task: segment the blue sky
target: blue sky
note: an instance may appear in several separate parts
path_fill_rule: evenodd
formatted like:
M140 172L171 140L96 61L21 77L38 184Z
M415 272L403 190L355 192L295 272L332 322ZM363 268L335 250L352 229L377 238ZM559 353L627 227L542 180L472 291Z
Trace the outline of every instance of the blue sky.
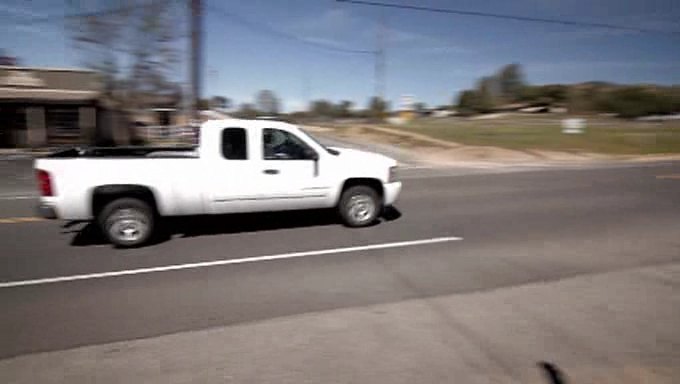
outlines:
M381 17L386 21L387 57L387 97L394 103L405 93L431 105L448 104L460 90L473 86L477 78L491 73L504 64L517 62L523 65L528 81L533 84L578 82L592 80L634 83L680 84L680 35L642 34L634 32L530 23L358 6L329 0L204 0L206 4L206 25L204 96L225 95L238 103L251 101L258 90L267 88L275 91L282 99L286 110L302 109L308 100L323 98L335 101L349 99L363 107L374 91L373 74L374 60L371 54L349 54L320 49L293 39L279 37L267 31L276 30L303 40L344 49L373 50L376 45L376 33ZM551 18L558 18L615 24L668 31L680 31L680 3L676 0L486 0L383 0L387 2ZM61 23L21 26L11 20L49 15L63 15L65 10L58 0L4 0L0 6L0 47L21 58L27 66L78 67L84 62L81 53L73 47ZM217 12L216 8L223 9L251 22L249 26ZM177 75L186 78L186 62L177 67ZM103 8L116 7L116 2L100 2Z

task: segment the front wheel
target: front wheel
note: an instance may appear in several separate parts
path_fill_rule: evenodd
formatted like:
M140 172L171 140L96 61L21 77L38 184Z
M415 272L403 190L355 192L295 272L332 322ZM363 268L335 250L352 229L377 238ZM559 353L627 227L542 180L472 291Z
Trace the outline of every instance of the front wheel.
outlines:
M102 230L110 242L116 246L126 248L139 246L148 241L151 236L154 226L154 217L153 212L148 204L140 200L132 198L123 198L112 201L101 212L98 217L99 224Z
M361 227L368 226L374 223L379 215L381 210L381 200L376 190L367 186L353 186L344 191L341 197L338 209L341 217L346 225L350 227Z

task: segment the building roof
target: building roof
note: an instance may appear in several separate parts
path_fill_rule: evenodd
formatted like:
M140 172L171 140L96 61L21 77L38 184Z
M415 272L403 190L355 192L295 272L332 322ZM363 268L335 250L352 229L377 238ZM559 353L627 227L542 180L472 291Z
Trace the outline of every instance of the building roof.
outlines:
M37 88L54 89L77 90L101 90L103 87L103 81L99 73L87 70L65 70L4 66L0 66L0 87L21 88Z
M18 88L0 87L0 100L27 101L32 100L55 101L90 101L99 98L101 92L93 91L65 90L57 89L44 89L22 88Z
M90 101L99 98L103 90L103 82L99 73L88 70L21 67L9 66L0 66L0 100L23 101L62 101L66 102L83 101Z

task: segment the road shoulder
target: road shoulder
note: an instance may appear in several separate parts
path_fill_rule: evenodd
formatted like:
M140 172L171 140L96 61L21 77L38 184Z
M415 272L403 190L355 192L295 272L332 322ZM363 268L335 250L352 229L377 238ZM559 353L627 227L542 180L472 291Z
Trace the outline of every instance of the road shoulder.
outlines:
M546 361L559 368L571 382L670 383L680 377L680 351L676 348L679 342L676 324L680 316L680 299L673 293L680 279L680 265L675 263L579 277L476 293L438 297L292 316L220 328L17 357L0 361L0 377L4 383L84 383L143 382L147 383L220 382L265 382L288 383L313 382L363 382L380 383L449 382L454 378L461 382L545 383L536 364Z

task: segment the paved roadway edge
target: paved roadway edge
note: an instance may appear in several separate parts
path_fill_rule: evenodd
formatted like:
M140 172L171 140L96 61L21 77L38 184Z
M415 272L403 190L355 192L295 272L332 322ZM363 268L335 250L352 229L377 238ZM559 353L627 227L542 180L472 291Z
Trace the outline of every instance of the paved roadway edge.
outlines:
M393 248L400 248L412 246L432 244L464 240L460 237L440 237L435 238L357 246L288 253L232 259L193 263L168 265L164 266L105 272L65 276L26 280L4 282L0 283L0 289L9 288L40 285L86 280L98 279L122 276L144 274L211 267L238 264L316 256Z

